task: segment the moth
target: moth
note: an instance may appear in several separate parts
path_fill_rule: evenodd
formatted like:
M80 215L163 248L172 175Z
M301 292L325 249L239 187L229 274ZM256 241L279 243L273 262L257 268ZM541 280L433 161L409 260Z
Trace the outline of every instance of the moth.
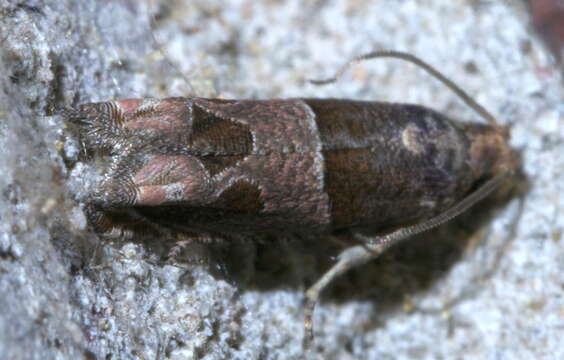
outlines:
M323 289L337 276L376 257L398 242L446 222L466 210L513 176L519 165L519 157L509 144L509 128L495 124L494 118L453 83L427 64L410 54L393 51L377 51L355 59L340 69L338 76L353 63L379 57L394 57L415 63L439 79L490 123L464 123L425 107L416 105L334 99L301 98L262 100L231 100L202 98L130 99L80 105L62 110L63 117L77 127L85 151L92 153L102 170L102 179L88 197L85 210L90 226L103 237L131 238L145 234L165 234L182 242L189 238L256 235L314 234L322 241L334 236L351 245L339 255L335 264L306 293L305 344L308 348L313 339L312 314ZM335 82L337 77L316 83Z

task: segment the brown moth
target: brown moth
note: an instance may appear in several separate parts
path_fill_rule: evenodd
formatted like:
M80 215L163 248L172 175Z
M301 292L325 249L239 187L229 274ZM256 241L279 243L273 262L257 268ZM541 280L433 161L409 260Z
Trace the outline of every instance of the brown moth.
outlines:
M413 235L435 227L453 218L486 196L515 173L519 165L519 155L508 146L509 129L495 124L493 117L455 85L424 62L407 53L379 51L357 58L353 62L379 57L396 57L415 63L437 77L491 123L487 124L459 122L433 110L416 105L334 99L229 100L200 98L130 99L81 105L61 111L66 120L77 125L85 150L103 161L103 179L91 193L85 206L89 223L96 232L106 237L129 238L143 234L162 234L185 241L192 236L214 237L265 234L313 234L322 239L347 233L352 245L340 254L336 263L306 294L306 347L313 339L312 320L313 310L322 290L337 276L376 257L391 246ZM317 83L334 82L334 78Z

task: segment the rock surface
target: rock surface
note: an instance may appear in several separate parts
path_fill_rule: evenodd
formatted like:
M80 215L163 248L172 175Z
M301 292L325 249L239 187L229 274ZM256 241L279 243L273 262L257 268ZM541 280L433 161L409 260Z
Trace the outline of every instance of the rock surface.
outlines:
M311 96L421 103L462 119L480 121L445 88L412 66L395 60L377 60L357 66L337 84L316 88L304 80L329 76L349 58L377 49L400 49L420 56L465 88L503 123L512 125L513 145L521 150L527 185L513 198L486 202L450 225L398 247L381 258L346 275L326 293L316 313L316 354L325 359L432 359L443 358L564 359L562 332L564 325L564 215L564 141L564 94L561 75L541 43L529 33L525 9L507 2L401 1L172 1L0 0L0 295L0 353L4 359L294 359L302 357L303 291L330 263L330 249L305 241L264 242L231 245L240 275L226 280L203 268L185 269L161 265L150 245L134 243L104 243L87 231L78 196L90 184L79 163L67 168L77 149L66 141L67 131L54 110L65 105L127 97L208 96L261 98Z

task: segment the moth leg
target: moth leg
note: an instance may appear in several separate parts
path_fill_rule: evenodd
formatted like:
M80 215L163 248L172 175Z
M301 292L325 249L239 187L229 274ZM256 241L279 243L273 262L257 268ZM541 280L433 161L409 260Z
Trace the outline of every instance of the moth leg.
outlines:
M304 348L309 349L313 343L314 338L313 331L313 315L315 307L320 297L321 292L336 278L354 267L361 265L376 257L385 250L385 247L380 246L376 243L373 244L359 245L351 247L342 252L338 257L337 263L332 266L316 283L307 290L305 295L306 299L305 312L305 325ZM367 246L375 250L371 251L367 251ZM376 251L377 248L381 249L377 255Z
M136 212L135 209L110 209L99 206L95 204L87 204L85 208L85 213L88 223L94 231L104 238L111 239L131 239L137 236L141 236L146 237L150 236L162 238L173 238L170 231L152 222Z
M321 292L337 277L354 267L361 265L377 257L392 246L412 236L426 231L436 227L450 220L465 211L470 207L487 196L500 185L509 177L513 175L513 171L503 171L480 187L456 204L447 210L433 217L415 225L404 227L385 235L371 238L358 234L354 236L364 244L350 247L344 251L338 256L337 263L332 266L316 283L307 290L305 295L306 299L304 327L305 327L304 340L304 347L306 350L310 349L314 339L313 332L313 315L315 306L319 300Z
M182 253L186 252L186 249L193 245L196 247L201 246L207 248L209 244L225 244L224 239L218 235L201 232L175 231L175 244L170 250L168 254L169 258L173 260L179 257ZM204 262L196 257L190 263L202 264Z
M179 266L182 264L203 266L208 265L213 262L209 246L206 246L205 242L189 237L189 235L183 235L174 245L170 250L168 254L168 263L172 265Z

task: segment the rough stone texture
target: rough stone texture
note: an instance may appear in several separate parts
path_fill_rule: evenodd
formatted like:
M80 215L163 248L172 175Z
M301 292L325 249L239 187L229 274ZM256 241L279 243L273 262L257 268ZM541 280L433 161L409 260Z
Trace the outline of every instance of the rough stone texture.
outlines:
M449 91L414 67L395 60L377 60L357 66L336 85L311 87L303 80L328 76L349 58L378 48L406 50L422 57L456 81L504 123L513 125L513 146L522 150L526 186L520 185L523 202L516 196L486 202L454 223L396 248L381 258L346 275L327 292L315 315L317 355L326 359L434 359L439 358L564 359L564 238L564 196L564 105L561 73L542 45L529 31L523 7L500 1L287 1L144 1L0 0L0 263L0 354L6 359L298 359L302 353L303 290L330 264L334 250L305 241L249 243L233 245L226 256L235 274L225 279L204 268L188 270L160 264L157 250L140 243L104 244L86 230L80 204L74 200L91 180L81 163L66 168L76 156L76 147L66 139L61 117L51 116L55 107L114 98L185 95L264 98L306 96L342 97L422 103L463 119L477 119ZM164 61L159 45L171 62Z

